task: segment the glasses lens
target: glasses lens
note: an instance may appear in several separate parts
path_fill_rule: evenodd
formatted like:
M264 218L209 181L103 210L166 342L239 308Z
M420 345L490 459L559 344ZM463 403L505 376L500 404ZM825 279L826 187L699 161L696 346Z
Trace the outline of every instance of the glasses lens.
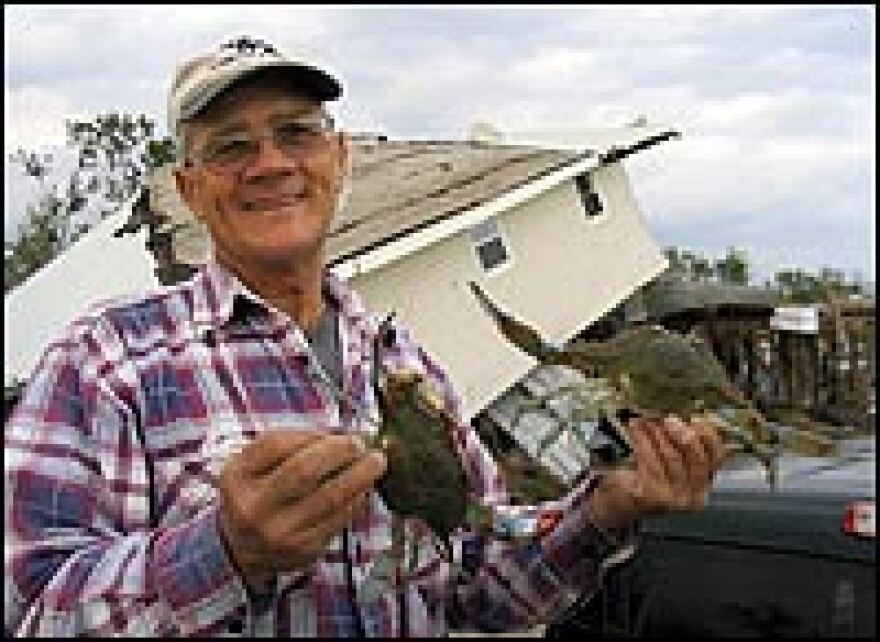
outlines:
M313 123L291 121L280 125L274 129L274 139L276 144L283 149L296 149L307 144L321 134L320 127Z
M246 163L256 155L259 142L241 136L233 138L226 138L210 142L205 148L203 154L203 161L207 164L219 168L233 167Z
M276 147L289 157L293 157L311 149L328 133L333 131L335 124L333 119L329 115L321 114L316 116L285 121L272 128L271 137ZM250 137L246 134L237 134L233 136L224 136L208 143L202 153L202 161L214 169L222 171L230 171L242 168L255 160L259 153L260 143L264 138Z

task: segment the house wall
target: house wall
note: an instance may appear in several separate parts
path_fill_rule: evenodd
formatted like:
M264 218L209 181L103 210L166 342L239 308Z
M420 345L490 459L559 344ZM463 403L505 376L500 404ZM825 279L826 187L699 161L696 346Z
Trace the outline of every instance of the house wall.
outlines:
M130 213L128 207L104 219L65 252L4 297L4 383L29 377L38 360L50 342L59 336L69 323L85 313L90 306L108 299L158 287L158 282L154 274L155 263L145 247L146 229L117 238L112 233L124 224Z
M596 168L592 182L606 205L602 216L586 219L574 181L566 181L499 216L497 222L511 256L510 265L488 275L479 264L470 232L463 232L374 271L353 276L350 281L363 297L372 311L382 314L393 309L416 337L448 370L462 399L465 417L469 419L530 370L534 361L503 341L467 286L468 280L476 280L502 308L531 324L548 338L557 341L568 339L631 294L635 289L667 267L661 249L651 238L637 207L624 170L619 164Z

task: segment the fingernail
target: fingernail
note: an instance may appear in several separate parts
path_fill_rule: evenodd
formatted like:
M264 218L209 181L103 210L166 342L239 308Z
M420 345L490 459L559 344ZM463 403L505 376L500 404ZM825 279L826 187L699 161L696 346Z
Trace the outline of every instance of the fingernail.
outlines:
M384 453L380 450L370 450L369 456L374 459L377 463L381 463L384 466L386 462L386 458Z

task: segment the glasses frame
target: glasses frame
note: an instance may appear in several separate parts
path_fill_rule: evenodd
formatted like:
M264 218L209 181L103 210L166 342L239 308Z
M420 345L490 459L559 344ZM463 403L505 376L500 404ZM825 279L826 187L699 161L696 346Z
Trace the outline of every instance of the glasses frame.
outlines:
M210 157L209 147L219 145L224 136L218 136L218 141L209 140L198 149L190 152L187 156L190 163L195 160L206 169L216 174L228 174L240 171L250 166L259 158L264 140L270 140L282 155L291 160L302 157L305 152L313 151L307 148L314 142L325 141L328 135L337 131L335 117L325 112L297 118L289 118L263 131L257 137L251 132L240 132L228 135L229 139L236 137L254 145L252 150L239 160L224 163ZM303 127L303 131L316 136L311 141L300 141L298 149L292 149L281 141L279 130L293 123L301 123L305 125L318 125L313 131L309 131L309 126ZM303 147L302 142L308 143Z

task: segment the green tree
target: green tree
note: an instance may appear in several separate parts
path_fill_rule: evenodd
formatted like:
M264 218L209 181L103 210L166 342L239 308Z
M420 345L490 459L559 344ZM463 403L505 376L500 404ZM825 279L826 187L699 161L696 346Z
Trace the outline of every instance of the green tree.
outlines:
M843 270L826 267L822 267L819 273L819 279L822 289L827 296L834 297L846 297L850 295L862 294L863 290L860 275L856 272L851 280L847 278Z
M817 274L810 273L802 269L788 269L777 272L775 276L775 283L784 301L792 303L817 303L826 301L830 299L844 298L854 294L859 294L863 293L863 286L856 277L852 280L847 279L843 270L827 267L822 267Z
M707 282L711 280L714 274L714 269L711 262L703 256L696 256L692 263L692 276L694 281L701 282Z
M672 247L668 247L663 251L669 263L669 272L682 279L694 282L704 282L709 281L713 278L715 271L711 262L703 256L689 250Z
M802 304L816 303L823 299L823 290L820 279L800 268L779 270L775 275L775 279L780 291L780 295L784 302Z
M721 283L736 285L747 285L749 281L749 274L747 257L745 251L737 249L733 247L728 247L726 257L715 262L715 273Z
M77 151L77 166L65 179L50 185L46 184L53 158L20 149L9 158L12 162L20 165L25 175L39 182L41 194L36 205L29 205L14 239L5 243L4 291L8 292L56 257L99 221L114 212L138 194L151 170L174 159L174 146L170 137L158 137L154 122L143 114L105 113L91 119L66 121L67 145Z
M670 271L677 272L681 272L685 269L677 248L673 247L668 247L664 249L664 254L668 262Z
M694 273L693 266L694 262L697 258L694 253L688 250L682 250L679 254L680 265L685 278L688 280L694 280L693 271Z
M28 278L32 273L47 264L67 247L67 240L70 236L71 219L66 215L64 204L54 193L44 194L38 205L29 205L25 219L18 227L16 240L5 244L4 279L4 292L8 292Z
M686 260L676 247L668 247L663 250L668 263L667 273L667 278L675 280L684 280L690 278L690 268Z

